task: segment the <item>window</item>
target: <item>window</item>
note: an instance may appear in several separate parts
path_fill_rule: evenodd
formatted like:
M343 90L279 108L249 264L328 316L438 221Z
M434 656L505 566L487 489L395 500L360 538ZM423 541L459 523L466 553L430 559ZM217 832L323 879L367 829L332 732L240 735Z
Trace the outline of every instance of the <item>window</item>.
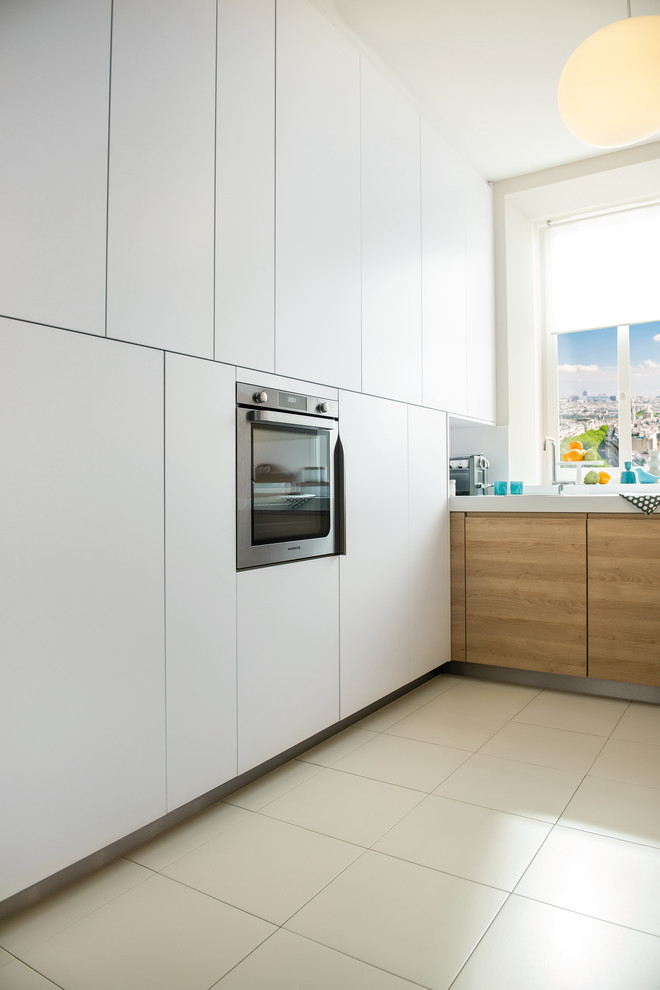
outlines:
M645 466L652 451L660 448L660 279L660 207L656 204L550 225L546 237L546 323L550 334L546 372L547 424L556 424L562 457L568 453L570 441L579 440L587 452L585 458L619 469L628 460L636 466Z

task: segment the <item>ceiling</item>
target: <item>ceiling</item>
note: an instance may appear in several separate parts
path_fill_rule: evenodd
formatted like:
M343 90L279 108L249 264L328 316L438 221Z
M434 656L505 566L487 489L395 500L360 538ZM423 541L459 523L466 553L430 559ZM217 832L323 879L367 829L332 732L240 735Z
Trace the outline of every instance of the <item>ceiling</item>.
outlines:
M583 144L566 129L557 110L556 89L563 66L574 49L594 31L627 15L626 0L314 0L317 6L342 25L359 43L395 75L425 113L437 123L451 144L461 151L487 180L498 180L607 152ZM632 16L660 15L660 0L631 0Z

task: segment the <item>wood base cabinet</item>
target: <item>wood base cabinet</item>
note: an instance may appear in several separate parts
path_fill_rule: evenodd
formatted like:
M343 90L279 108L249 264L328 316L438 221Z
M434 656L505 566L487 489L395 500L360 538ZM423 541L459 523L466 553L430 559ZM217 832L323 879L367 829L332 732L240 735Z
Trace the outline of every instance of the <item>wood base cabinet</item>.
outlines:
M644 515L604 515L589 515L588 533L589 676L610 680L660 686L660 624L658 620L660 577L660 517Z
M572 675L587 676L586 516L576 514L468 513L465 527L465 558L466 660L470 662Z

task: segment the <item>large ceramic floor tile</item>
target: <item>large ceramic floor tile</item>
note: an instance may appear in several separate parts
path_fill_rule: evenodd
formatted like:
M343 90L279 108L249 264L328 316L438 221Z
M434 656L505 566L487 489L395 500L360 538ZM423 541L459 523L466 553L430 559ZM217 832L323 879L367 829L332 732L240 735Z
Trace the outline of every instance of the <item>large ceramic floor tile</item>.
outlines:
M588 775L578 789L560 819L560 824L660 847L660 789L604 779Z
M548 834L552 825L537 821L431 795L415 808L374 846L375 850L428 867L505 890L513 889Z
M438 795L502 811L554 823L558 818L582 780L581 774L495 757L486 756L479 753L473 755L465 762L433 792Z
M159 875L153 876L27 953L25 962L68 990L207 990L271 933L273 926Z
M4 966L0 958L0 990L60 990L53 983L21 962L11 959Z
M431 791L470 756L465 750L454 749L407 738L382 733L332 765L335 769L427 792Z
M520 685L511 685L470 678L464 678L462 683L435 700L434 704L439 707L480 717L510 719L539 694L539 689Z
M369 851L288 922L286 928L433 990L445 990L458 972L503 902L505 895L500 891Z
M301 761L323 766L329 766L348 753L372 739L375 733L363 729L361 722L337 734L300 755L297 759Z
M126 858L157 871L201 845L214 836L240 822L249 818L249 811L220 802L199 813L190 819L170 829L154 839L147 842L124 854Z
M627 701L548 690L544 690L515 716L515 721L602 736L608 736L616 726L629 705Z
M505 724L506 719L477 717L438 706L437 702L431 702L386 730L388 733L473 752L478 749Z
M298 784L321 771L318 765L297 760L293 760L223 798L224 802L257 812L266 804L290 790Z
M613 732L613 738L626 740L660 746L660 705L632 702Z
M590 770L591 775L610 779L623 781L656 788L660 788L660 746L612 738L606 744Z
M531 725L518 722L510 722L490 739L480 750L481 754L530 763L583 774L588 770L605 742L604 737L572 731Z
M660 969L660 940L655 937L513 895L506 903L452 986L452 990L597 990L658 990Z
M86 877L19 914L0 924L0 945L19 956L56 934L131 888L149 879L151 872L141 866L119 859Z
M580 913L656 935L660 934L660 849L560 826L556 826L517 886L516 893Z
M271 818L254 814L249 820L221 834L166 868L164 872L167 876L275 924L281 924L363 852L362 848Z
M423 798L420 792L330 769L326 769L263 808L263 814L362 846L370 846L407 813Z
M400 978L285 930L279 930L218 983L212 990L294 990L414 990L418 986Z
M432 701L442 694L452 689L462 679L446 675L439 675L418 688L404 695L370 715L362 719L358 724L360 728L381 732L398 721Z

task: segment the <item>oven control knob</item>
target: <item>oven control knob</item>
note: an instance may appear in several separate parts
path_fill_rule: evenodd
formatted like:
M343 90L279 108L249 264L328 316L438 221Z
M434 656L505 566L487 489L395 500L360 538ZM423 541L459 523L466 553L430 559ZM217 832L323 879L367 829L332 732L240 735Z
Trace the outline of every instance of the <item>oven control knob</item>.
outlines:
M253 398L255 402L259 403L263 403L267 402L268 398L267 392L263 391L259 391L253 394Z
M327 413L329 409L328 403L324 401L325 402L322 402L318 403L316 408L318 412L323 413Z

